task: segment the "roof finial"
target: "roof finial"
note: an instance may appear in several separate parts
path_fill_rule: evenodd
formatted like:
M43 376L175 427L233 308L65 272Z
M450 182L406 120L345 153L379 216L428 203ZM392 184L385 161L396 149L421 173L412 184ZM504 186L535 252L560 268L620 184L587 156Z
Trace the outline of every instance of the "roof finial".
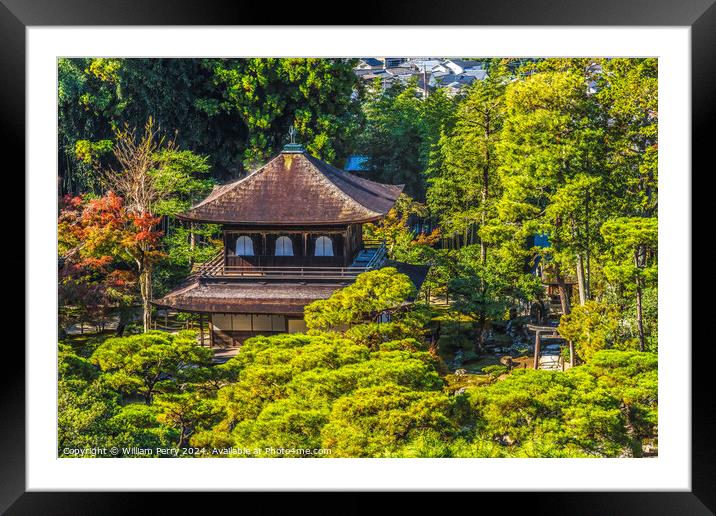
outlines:
M297 132L294 125L292 125L288 132L290 143L286 144L283 148L283 153L301 153L306 152L302 145L295 142L296 134Z

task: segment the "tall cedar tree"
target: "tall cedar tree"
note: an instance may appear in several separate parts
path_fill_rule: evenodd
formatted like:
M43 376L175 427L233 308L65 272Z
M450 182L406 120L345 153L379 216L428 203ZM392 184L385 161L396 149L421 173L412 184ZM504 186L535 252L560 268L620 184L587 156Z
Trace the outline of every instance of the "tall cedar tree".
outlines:
M464 233L466 245L474 242L474 236L480 232L481 260L486 262L488 244L484 230L488 220L494 218L494 199L498 197L500 189L497 174L498 156L496 149L504 116L504 93L508 78L507 62L502 60L490 67L490 74L483 80L474 82L458 105L453 130L443 133L431 160L428 196L428 202L432 211L440 216L440 222L447 231Z
M542 72L510 84L505 96L506 113L502 137L498 145L500 156L500 172L504 193L498 204L498 211L503 222L516 228L515 237L525 242L536 233L549 235L549 247L541 250L542 254L558 285L563 314L570 313L570 304L566 283L566 274L573 270L578 251L571 236L577 231L576 222L569 211L548 209L558 197L562 189L570 187L575 182L591 177L601 134L589 116L592 107L584 75L578 71L563 72Z

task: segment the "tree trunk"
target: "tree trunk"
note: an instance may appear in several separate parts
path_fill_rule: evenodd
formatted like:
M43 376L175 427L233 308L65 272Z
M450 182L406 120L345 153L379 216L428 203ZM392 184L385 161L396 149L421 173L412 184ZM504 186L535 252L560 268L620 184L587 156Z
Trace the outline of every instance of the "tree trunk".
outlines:
M578 285L579 293L580 305L584 305L588 297L584 271L584 261L582 255L578 253L577 258L576 269Z
M185 424L181 424L180 427L180 431L178 447L181 448L185 446L185 442L187 437L187 433L186 431L187 429Z
M536 324L541 326L543 323L544 315L546 311L543 301L539 301L534 303L528 307L529 313L531 317L534 312Z
M642 296L642 290L641 279L637 277L636 299L637 321L638 330L639 338L639 347L640 351L645 351L645 338L643 324Z
M632 457L638 458L643 457L643 450L641 440L637 434L636 430L633 423L633 408L622 401L621 408L623 415L624 413L626 431L629 438L629 446Z
M145 333L151 329L151 309L152 287L151 283L152 281L151 268L145 264L144 266L140 267L139 279L140 285L140 291L142 300L143 320L143 327Z
M555 279L557 283L561 305L562 315L566 315L571 312L570 301L563 275L562 274L560 265L556 264L555 263L554 268ZM554 223L556 228L560 228L562 225L561 217L557 217ZM554 241L551 245L555 245Z
M145 394L144 393L145 404L147 405L151 405L153 393L154 385L153 383L152 386L148 388Z
M114 334L118 337L124 336L123 335L126 327L128 323L129 317L128 310L120 309L119 312L119 318L117 328Z
M193 222L190 222L190 246L189 265L191 269L194 264L194 253L195 249L196 237L194 231L194 226Z
M569 296L567 291L567 287L563 277L560 271L556 271L555 277L558 285L561 307L563 316L571 313L571 309Z
M483 166L483 176L482 199L481 227L485 227L486 217L485 212L487 199L489 194L489 146L488 148L486 157L488 165ZM480 237L481 255L481 259L482 263L485 263L487 259L487 243ZM486 138L489 134L486 129Z
M482 329L478 324L475 328L475 335L473 345L473 349L475 353L479 355L481 351L480 345Z
M590 281L591 283L590 266L590 236L589 213L589 205L590 199L589 192L587 192L585 203L585 241L586 269L585 288L586 300L591 298L590 292L591 288Z
M476 329L475 333L474 350L476 354L481 354L484 350L485 330L485 326L486 320L484 316L480 316Z

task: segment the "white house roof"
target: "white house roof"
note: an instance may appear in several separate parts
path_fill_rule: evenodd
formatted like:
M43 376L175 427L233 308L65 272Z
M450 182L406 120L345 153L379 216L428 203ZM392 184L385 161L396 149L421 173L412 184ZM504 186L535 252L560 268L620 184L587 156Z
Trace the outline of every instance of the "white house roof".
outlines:
M488 74L487 75L487 70L481 69L470 69L465 71L463 75L467 76L471 76L478 80L482 80L486 78Z
M421 71L422 71L424 67L428 71L432 69L432 68L441 64L441 60L431 59L421 59L417 58L409 61L406 64L414 67Z
M448 60L444 63L448 67L454 72L459 74L465 71L470 70L481 69L484 64L480 61L475 60L453 59Z

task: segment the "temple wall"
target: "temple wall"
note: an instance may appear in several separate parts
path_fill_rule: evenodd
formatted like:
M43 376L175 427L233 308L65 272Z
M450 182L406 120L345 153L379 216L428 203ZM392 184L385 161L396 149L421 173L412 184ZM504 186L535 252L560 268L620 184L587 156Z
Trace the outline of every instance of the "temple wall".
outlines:
M239 346L248 338L259 335L274 335L282 333L292 333L303 332L307 329L303 319L291 318L281 315L253 314L226 314L216 313L210 315L210 326L213 345L221 347L234 347Z

